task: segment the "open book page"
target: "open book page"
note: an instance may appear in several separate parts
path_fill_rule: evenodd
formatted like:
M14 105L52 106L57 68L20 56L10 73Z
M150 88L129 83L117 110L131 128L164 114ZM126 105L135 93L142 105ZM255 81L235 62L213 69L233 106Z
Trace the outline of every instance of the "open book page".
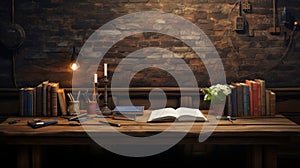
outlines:
M161 108L163 109L159 109L151 111L151 113L148 119L148 122L154 122L169 121L173 121L179 116L178 111L177 111L173 108Z
M199 109L193 108L181 107L177 109L177 111L179 115L177 118L178 121L207 121L207 119Z
M172 108L165 108L154 110L151 113L148 119L148 122L157 122L176 121L174 120L181 121L207 121L207 119L199 109L193 108L181 107L176 109Z

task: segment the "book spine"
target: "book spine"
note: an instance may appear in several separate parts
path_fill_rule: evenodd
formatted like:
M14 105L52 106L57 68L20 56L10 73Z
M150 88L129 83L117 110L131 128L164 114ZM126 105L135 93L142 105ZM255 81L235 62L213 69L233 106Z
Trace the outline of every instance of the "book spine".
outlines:
M36 108L37 103L36 100L37 102L36 93L36 88L32 88L32 94L33 92L32 97L32 116L37 116L37 106Z
M24 90L24 112L23 116L28 116L28 112L29 114L28 109L29 109L28 104L28 91L26 87Z
M236 117L237 115L237 101L236 97L237 99L236 87L232 85L230 85L231 89L231 91L232 91L230 95L231 96L230 100L231 98L231 108L232 106L231 115L232 117Z
M270 115L273 116L276 114L276 96L275 92L271 91L270 94Z
M36 116L42 116L42 85L38 85L36 88Z
M47 84L48 86L47 82L43 82L42 87L42 116L47 116Z
M261 111L262 115L266 115L266 108L265 110L266 102L266 94L265 89L266 91L265 81L263 80L261 80Z
M255 81L259 83L260 97L260 114L264 116L266 115L265 106L265 100L266 102L265 98L266 100L265 93L266 86L265 85L265 81L261 79L255 79Z
M58 89L58 93L56 94L58 94L58 98L60 107L60 111L61 115L67 115L67 108L65 94L64 89Z
M51 90L53 83L49 83L47 86L47 116L51 116Z
M243 113L243 89L241 85L239 84L236 85L237 99L236 97L237 103L237 116L241 116L245 115Z
M25 107L24 116L29 116L30 111L29 113L30 105L29 107L30 102L28 90L26 88L24 93L25 97L24 95L25 101L25 103L24 101Z
M260 87L258 83L257 82L253 82L252 95L253 93L253 115L255 116L259 116L260 114Z
M19 100L20 104L19 113L20 116L24 116L24 115L25 109L24 111L25 107L24 102L25 104L24 96L24 92L25 92L24 88L21 88L19 91Z
M34 106L33 99L34 101L33 96L33 89L31 88L25 88L24 91L24 97L23 95L24 101L23 100L24 104L23 108L24 110L24 111L22 115L23 116L33 116L33 104Z
M243 112L243 89L241 84L239 83L233 83L232 86L233 84L236 88L236 116L240 117L244 115Z
M58 90L58 84L56 83L52 85L51 86L51 101L50 99L51 103L51 116L58 116L58 93L57 94Z
M244 117L245 116L250 116L250 111L249 98L250 100L249 93L249 86L245 84L243 86L243 105L244 103L243 108Z
M34 105L33 101L34 103L33 95L34 97L33 92L33 90L32 89L28 89L27 95L28 97L27 101L28 103L28 109L27 116L33 116L33 110L34 112L33 108L34 106L32 105Z
M270 93L271 91L267 89L265 92L266 96L266 103L265 107L266 115L268 115L269 117L270 113Z
M253 96L253 82L250 80L246 80L245 82L249 87L249 106L250 116L253 116L254 115L253 100L254 99Z

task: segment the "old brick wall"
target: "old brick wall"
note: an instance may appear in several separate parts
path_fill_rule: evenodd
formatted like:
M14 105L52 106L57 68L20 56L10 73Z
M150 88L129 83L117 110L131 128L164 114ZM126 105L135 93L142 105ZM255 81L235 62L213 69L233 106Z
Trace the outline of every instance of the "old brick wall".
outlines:
M202 29L215 46L222 60L228 82L242 81L246 79L261 78L267 80L267 87L298 87L300 83L299 73L300 57L299 33L296 31L292 37L292 30L281 27L280 35L270 35L269 28L273 25L272 0L248 0L252 5L252 12L243 14L247 22L244 33L235 31L234 19L238 14L238 8L235 4L236 0L120 0L75 0L71 1L57 0L28 1L24 0L17 0L15 4L15 22L23 27L26 33L26 38L23 45L15 53L15 74L17 87L36 85L44 80L59 81L62 87L72 87L72 72L68 68L72 53L72 45L76 46L76 51L79 52L82 46L92 33L106 23L116 18L130 13L154 10L176 14L190 21ZM113 72L119 62L129 54L139 49L147 47L158 47L165 48L175 53L187 63L193 71L199 86L207 86L211 83L203 63L188 46L176 38L161 34L151 33L142 33L125 38L114 45L105 56L104 61L109 62L109 76L113 76ZM176 80L166 72L155 68L148 68L135 75L131 82L131 86L177 86ZM14 87L12 77L13 72L12 51L8 50L1 44L0 49L1 53L0 62L1 80L0 87ZM11 23L11 1L3 0L0 6L1 28ZM287 2L287 8L296 18L300 18L299 8L300 4L299 0L292 0ZM284 38L285 33L287 38L293 38L293 42L290 47L289 52L285 55L288 47ZM277 17L283 9L282 0L277 2ZM103 67L99 65L99 76L103 75L102 71ZM186 39L194 37L185 32ZM160 59L154 58L149 56L149 59Z

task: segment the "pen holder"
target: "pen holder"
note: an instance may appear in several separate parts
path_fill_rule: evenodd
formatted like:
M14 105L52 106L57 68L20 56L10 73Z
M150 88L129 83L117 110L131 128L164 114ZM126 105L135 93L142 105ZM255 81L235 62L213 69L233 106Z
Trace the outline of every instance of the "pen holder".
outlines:
M67 112L68 110L68 115L76 115L80 114L79 101L70 101L68 107Z
M90 114L96 114L97 101L88 101L87 104L87 113Z

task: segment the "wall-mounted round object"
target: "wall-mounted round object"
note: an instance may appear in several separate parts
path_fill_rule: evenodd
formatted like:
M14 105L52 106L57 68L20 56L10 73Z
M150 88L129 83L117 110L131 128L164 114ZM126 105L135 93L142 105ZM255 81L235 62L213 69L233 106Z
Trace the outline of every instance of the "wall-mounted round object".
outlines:
M20 25L16 24L11 24L9 25L4 27L4 28L1 32L1 41L5 47L6 46L9 49L18 49L23 43L25 39L25 32L23 28Z

